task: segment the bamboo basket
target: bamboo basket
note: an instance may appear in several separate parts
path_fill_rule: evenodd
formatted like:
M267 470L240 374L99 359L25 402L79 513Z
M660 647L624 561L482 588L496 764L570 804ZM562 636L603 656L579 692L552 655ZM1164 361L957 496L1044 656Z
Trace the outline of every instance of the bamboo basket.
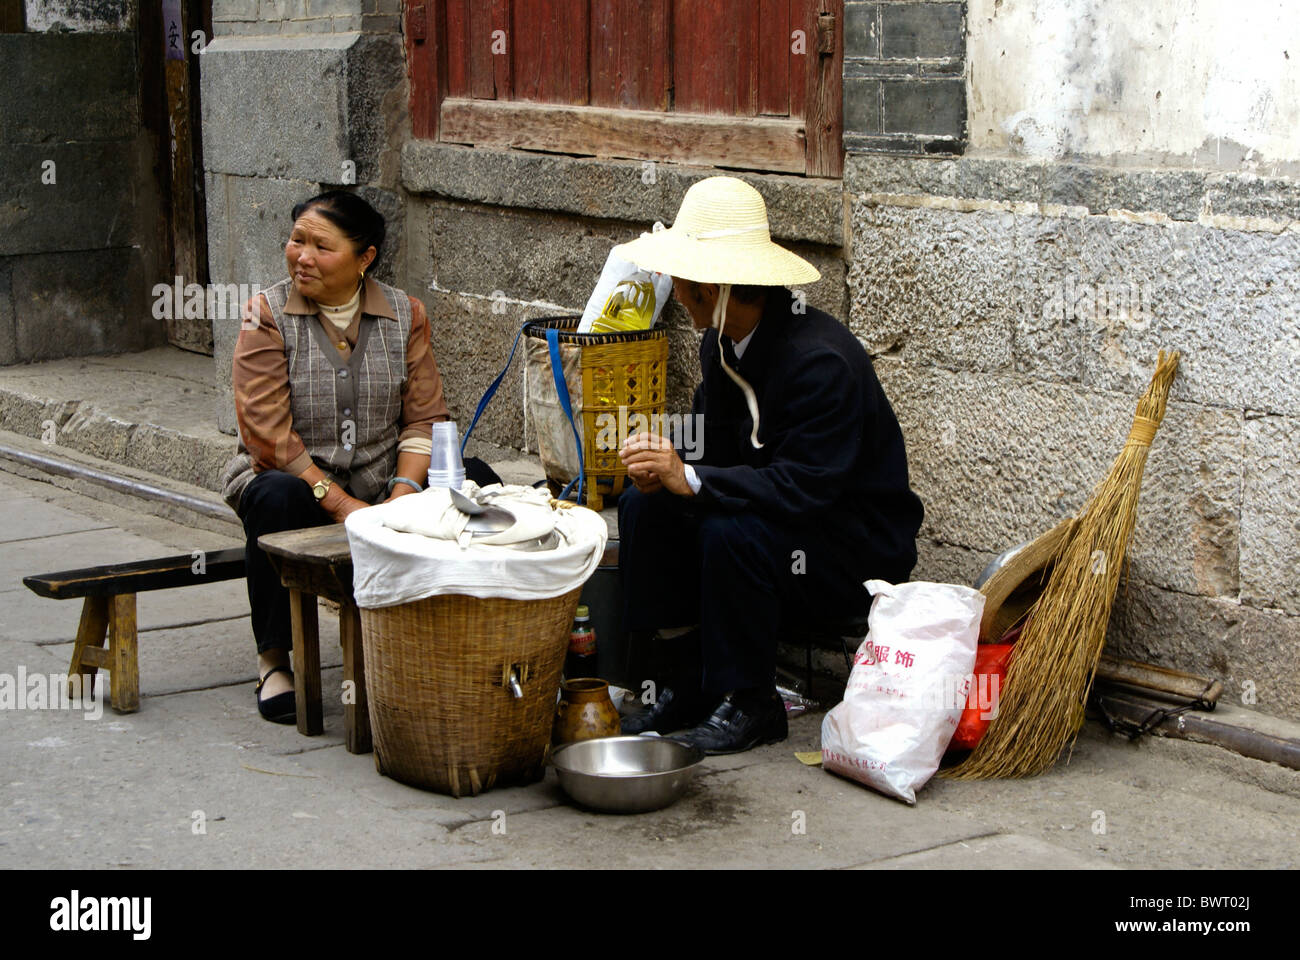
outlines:
M543 776L565 654L581 588L547 600L482 599L459 595L443 595L391 607L360 610L368 696L376 765L379 772L402 782L457 797L476 794L494 786L534 782ZM511 693L512 671L521 696Z
M525 327L529 408L536 424L539 452L549 482L562 487L577 475L577 452L567 418L558 404L545 337L546 328L559 328L560 351L575 421L581 435L587 506L599 512L605 498L617 497L626 486L626 469L617 452L629 431L623 425L635 423L638 415L653 423L656 416L661 422L665 409L668 350L667 331L661 327L626 333L577 334L578 317L536 319ZM602 428L612 420L618 427L617 432Z

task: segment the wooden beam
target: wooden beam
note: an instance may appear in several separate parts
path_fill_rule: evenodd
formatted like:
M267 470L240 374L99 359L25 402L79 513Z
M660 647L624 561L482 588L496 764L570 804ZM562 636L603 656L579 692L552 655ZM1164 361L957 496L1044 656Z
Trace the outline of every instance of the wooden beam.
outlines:
M1244 726L1238 726L1229 719L1201 712L1193 711L1164 719L1150 730L1155 735L1216 745L1248 757L1282 765L1300 771L1300 741L1269 735ZM1173 708L1169 703L1120 691L1108 691L1097 697L1096 703L1113 717L1138 725L1146 723L1156 711Z
M316 596L290 588L290 609L293 646L293 666L295 686L298 732L303 735L312 736L323 733L322 699L317 606Z
M25 7L23 0L0 0L0 33L20 33L25 31L24 19Z
M135 593L116 595L109 602L109 650L111 654L110 675L110 702L117 711L125 713L136 712L139 707L139 687L137 645L137 614Z
M189 52L191 42L184 4L178 0L163 3L163 40L164 74L169 132L169 205L174 271L188 283L198 283L200 278L196 216L194 149L194 132L192 127ZM173 345L194 352L210 355L214 352L211 325L208 319L177 317L166 321L167 340Z
M112 652L102 647L87 647L80 653L80 661L83 667L88 666L94 670L101 668L106 669L111 672L115 665ZM89 674L93 677L93 671Z
M366 753L374 749L369 719L361 622L358 608L352 602L343 602L340 608L339 619L340 639L343 652L343 678L345 683L351 682L352 699L344 705L346 750L351 753Z
M404 25L403 29L409 86L409 105L413 136L424 139L437 139L437 105L441 98L447 73L441 62L445 54L445 36L439 25L443 4L432 0L407 0L404 4Z
M843 169L842 116L843 22L843 0L818 0L814 9L810 7L808 24L807 81L805 112L808 134L806 176L840 178Z
M799 174L805 172L804 123L784 118L736 118L527 103L449 98L443 102L440 121L441 141L613 158L645 159Z
M91 596L84 601L69 670L70 675L81 674L83 690L93 691L94 679L100 666L107 666L103 659L108 654L104 647L109 622L109 602L107 597Z

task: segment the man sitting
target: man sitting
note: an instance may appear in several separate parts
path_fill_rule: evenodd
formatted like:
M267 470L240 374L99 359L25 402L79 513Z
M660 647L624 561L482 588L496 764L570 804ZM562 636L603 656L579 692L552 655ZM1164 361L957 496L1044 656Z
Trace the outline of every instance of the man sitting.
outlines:
M669 439L645 432L628 438L620 452L633 485L619 503L620 573L625 599L625 627L634 639L652 634L675 649L677 666L663 681L651 710L624 720L624 733L687 731L677 737L714 754L739 752L787 737L786 713L774 686L777 638L804 623L864 614L871 600L862 583L871 578L905 582L916 561L915 539L923 516L922 502L911 492L902 432L864 349L845 326L785 287L819 280L815 267L771 241L763 198L752 187L735 178L713 177L689 188L673 226L616 248L615 253L643 268L672 275L675 294L704 335L700 348L702 378L691 411L703 420L699 462L684 463Z

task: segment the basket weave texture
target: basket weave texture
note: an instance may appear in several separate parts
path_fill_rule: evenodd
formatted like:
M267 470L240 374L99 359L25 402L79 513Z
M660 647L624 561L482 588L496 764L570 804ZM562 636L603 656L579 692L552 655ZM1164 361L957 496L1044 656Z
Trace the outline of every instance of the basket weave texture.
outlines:
M581 587L560 596L543 600L482 599L458 595L442 595L391 607L361 610L366 679L376 764L380 772L404 783L456 796L474 795L493 786L537 781L543 774L564 659ZM512 667L518 672L523 697L514 697L508 684Z
M560 329L559 342L575 417L581 431L587 487L587 506L600 511L604 497L618 496L626 485L626 468L617 453L625 437L624 423L635 427L638 413L653 425L656 415L661 423L665 408L668 349L667 331L659 327L644 331L598 334L576 334L579 318L542 318L527 325L527 337L544 340L546 328ZM548 478L562 484L574 479L577 455L570 442L554 443L554 433L540 428L546 414L533 410L539 422L538 443ZM546 353L530 350L530 394L534 403L555 396ZM602 429L611 419L619 425L617 440L609 442L611 431ZM570 357L575 350L578 354L576 377L571 369ZM557 437L564 439L568 421L564 421Z

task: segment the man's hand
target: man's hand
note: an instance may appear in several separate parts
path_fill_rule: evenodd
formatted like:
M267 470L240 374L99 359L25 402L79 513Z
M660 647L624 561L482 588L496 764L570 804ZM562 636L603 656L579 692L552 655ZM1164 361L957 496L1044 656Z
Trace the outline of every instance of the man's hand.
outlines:
M650 493L663 489L680 496L694 496L686 478L684 465L668 438L652 433L641 433L629 437L620 450L620 457L627 468L629 477L641 492Z

